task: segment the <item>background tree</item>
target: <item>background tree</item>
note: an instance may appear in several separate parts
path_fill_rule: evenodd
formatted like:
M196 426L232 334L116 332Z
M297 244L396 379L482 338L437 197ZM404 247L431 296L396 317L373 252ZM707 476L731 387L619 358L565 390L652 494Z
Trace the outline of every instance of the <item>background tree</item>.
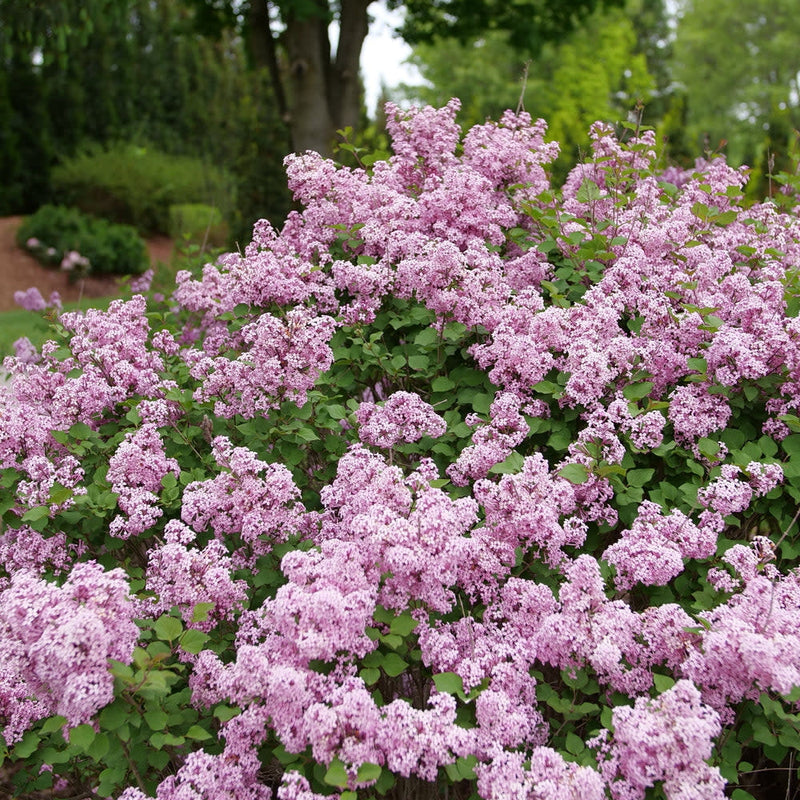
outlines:
M215 0L194 0L203 6L203 16L210 28L235 25L245 34L254 61L269 70L280 111L289 124L292 151L311 149L326 154L330 152L336 130L347 127L358 128L362 120L362 90L359 71L361 49L369 27L368 9L374 0L280 0L273 2L254 0L228 5ZM410 43L430 42L445 37L464 41L493 30L507 31L513 44L537 53L543 43L564 35L604 0L522 0L513 4L500 0L411 0L387 0L391 8L405 7L405 21L399 32ZM333 47L328 29L332 20L338 23L338 43ZM613 5L620 0L605 0L605 5Z
M287 139L286 127L277 114L267 73L250 68L242 39L228 29L212 37L204 33L194 4L169 0L92 0L88 2L44 2L35 15L28 0L0 0L0 118L0 165L4 179L0 189L0 214L26 213L53 199L49 173L53 164L84 149L124 140L177 155L189 155L233 173L237 187L237 218L230 221L235 239L248 235L253 221L261 217L281 219L289 206L282 165Z
M685 90L687 135L698 151L703 147L715 149L727 141L726 155L732 163L747 163L754 166L764 161L767 151L786 153L794 130L800 126L800 49L796 46L800 36L800 21L796 3L791 0L747 0L741 3L729 0L685 0L680 4L675 45L675 76Z
M563 151L555 170L574 161L580 147L585 143L588 127L597 119L614 123L624 120L638 101L648 102L656 88L656 80L649 71L648 58L637 35L636 18L645 3L634 0L624 8L596 9L586 20L559 41L545 43L538 52L513 48L515 38L508 31L494 30L463 43L455 39L440 39L416 45L411 60L419 69L428 85L398 87L396 96L441 106L452 96L462 99L461 123L466 127L500 115L506 108L515 108L522 97L524 108L534 116L544 118L549 124L549 137L561 143ZM527 65L527 79L522 80Z

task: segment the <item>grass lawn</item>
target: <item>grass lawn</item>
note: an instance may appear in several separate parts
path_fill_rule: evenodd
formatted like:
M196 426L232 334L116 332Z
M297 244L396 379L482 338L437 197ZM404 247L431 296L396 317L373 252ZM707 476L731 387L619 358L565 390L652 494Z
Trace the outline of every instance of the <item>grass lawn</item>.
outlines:
M51 337L50 322L47 318L47 312L32 312L21 308L0 313L0 358L14 354L14 342L22 337L27 337L38 349L44 341ZM65 310L71 310L93 308L106 308L113 298L86 298L78 303L68 303L64 305Z

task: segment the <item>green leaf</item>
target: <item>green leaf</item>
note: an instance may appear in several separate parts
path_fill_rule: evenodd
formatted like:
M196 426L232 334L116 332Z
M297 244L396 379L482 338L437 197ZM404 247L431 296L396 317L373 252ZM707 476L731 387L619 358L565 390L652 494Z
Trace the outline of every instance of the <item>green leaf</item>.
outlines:
M706 437L702 437L697 441L697 446L701 454L707 458L713 458L719 453L719 443Z
M437 392L446 392L456 387L456 383L446 376L439 376L432 381L431 386L432 391Z
M181 621L174 617L167 615L162 615L155 623L154 628L155 632L159 639L166 641L172 641L176 639L181 635L183 628Z
M102 771L99 776L99 784L96 792L102 797L108 797L117 793L116 790L120 787L126 777L126 770L124 766L108 767Z
M380 670L376 668L366 667L360 670L359 675L366 685L370 686L376 683L380 677Z
M38 521L49 517L50 511L49 506L38 506L28 510L22 517L22 522L29 523Z
M474 780L476 776L474 768L477 763L477 758L473 754L466 757L459 757L456 762L456 767L461 780Z
M557 474L561 477L573 484L581 484L587 482L589 473L585 465L578 463L572 463L566 465L559 469Z
M577 201L580 203L588 203L597 201L601 199L603 195L596 183L588 179L584 179L579 188L575 196Z
M51 733L62 729L67 721L65 717L57 715L47 719L41 728L41 733L44 734Z
M101 732L100 734L96 735L92 743L86 749L87 754L96 762L97 762L104 758L108 753L110 749L110 739L108 735Z
M152 731L157 731L163 730L166 727L168 716L162 709L154 709L144 713L143 718Z
M326 784L333 786L342 788L347 786L348 782L348 777L343 763L338 758L334 758L331 763L326 772L323 779Z
M660 693L664 693L670 689L675 685L675 680L668 676L656 673L655 672L653 679L656 690Z
M571 732L567 734L565 744L567 751L575 755L581 753L585 748L585 743L579 736Z
M376 605L373 615L373 619L378 623L389 624L394 620L394 612L380 605Z
M382 770L380 765L368 762L365 762L359 766L357 773L357 780L360 782L375 781L379 779Z
M215 607L215 603L211 602L201 602L194 605L191 620L193 622L203 622L208 620L210 611Z
M187 629L180 638L180 646L182 650L195 655L199 653L204 647L209 638L207 634L195 629Z
M297 432L297 436L304 441L309 442L316 441L320 438L313 429L308 427L301 427Z
M474 411L479 414L488 414L491 404L493 400L493 396L486 393L476 393L471 398L471 403Z
M464 697L465 693L461 676L452 672L444 672L433 676L433 680L436 687L439 692L446 693L462 697Z
M213 712L213 716L221 722L225 722L240 714L240 708L233 706L229 706L225 704L221 704L216 707Z
M415 337L414 344L422 347L431 346L437 343L439 339L439 335L435 329L431 328L426 328L419 332Z
M687 367L692 370L696 371L704 375L707 371L707 363L706 359L702 358L687 358Z
M623 389L623 396L630 401L634 401L642 399L650 394L655 386L651 381L627 385Z
M331 418L337 420L345 419L347 417L348 413L344 406L337 404L330 404L325 406L325 409Z
M162 659L169 656L172 652L172 648L164 642L160 640L156 640L149 643L146 649L147 654L154 660Z
M191 726L183 735L187 738L200 741L208 740L213 738L212 734L197 724Z
M512 451L503 461L492 466L489 470L490 474L516 474L521 470L524 464L524 457L516 451Z
M638 487L643 487L651 480L655 472L655 469L631 469L626 474L626 478L629 486Z
M70 730L69 735L69 743L77 748L84 753L92 743L96 735L94 730L91 725L85 724L81 724Z
M168 751L150 749L147 756L148 764L160 772L169 762L171 757Z
M49 503L55 505L60 505L74 495L72 490L62 486L54 486L49 497Z
M396 650L403 645L403 638L396 634L391 633L380 636L381 641L389 647Z
M408 663L396 653L389 653L383 657L381 665L388 676L395 677L399 675L408 667Z
M405 636L412 632L418 625L418 621L414 619L408 613L404 613L399 616L394 618L390 625L390 633L401 636Z
M96 438L96 434L89 426L81 422L79 422L72 425L69 430L71 437L77 440L82 440Z

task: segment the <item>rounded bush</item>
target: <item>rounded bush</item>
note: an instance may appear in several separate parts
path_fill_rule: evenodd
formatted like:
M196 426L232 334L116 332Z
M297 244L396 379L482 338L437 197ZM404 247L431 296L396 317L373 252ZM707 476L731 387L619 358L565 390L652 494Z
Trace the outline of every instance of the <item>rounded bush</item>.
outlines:
M620 141L608 125L591 127L591 155L555 187L547 171L557 152L542 122L513 112L461 133L453 100L445 109L386 109L394 156L351 170L310 152L285 160L297 207L279 231L262 221L244 252L224 255L197 274L181 270L168 302L139 293L100 309L58 314L52 341L3 362L9 378L0 389L0 664L0 721L17 785L127 800L430 798L580 800L713 800L782 797L800 744L800 536L797 525L800 490L800 220L791 186L775 202L745 203L745 174L716 157L688 171L660 170L652 131Z
M139 274L146 270L149 262L146 244L133 227L114 223L83 214L76 209L62 206L46 205L22 222L16 236L19 246L27 249L43 263L47 265L60 264L64 270L72 270L78 265L84 265L92 275L116 275ZM88 260L87 266L80 259Z

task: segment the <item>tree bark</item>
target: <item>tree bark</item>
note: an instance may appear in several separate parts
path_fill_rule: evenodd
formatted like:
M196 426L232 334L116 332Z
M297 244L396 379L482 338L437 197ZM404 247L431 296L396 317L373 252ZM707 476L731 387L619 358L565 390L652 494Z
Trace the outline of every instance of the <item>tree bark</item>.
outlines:
M266 68L269 73L279 114L284 121L288 121L288 107L276 52L276 44L272 33L268 1L264 0L253 0L248 11L248 43L252 59L255 65L260 68Z
M373 0L343 0L341 4L340 30L336 56L330 75L329 95L332 114L336 130L347 127L358 128L361 113L362 87L359 71L360 55L368 30L368 21L367 8Z
M292 148L296 151L314 150L323 155L331 155L334 128L328 92L329 75L331 68L330 45L327 32L326 3L316 0L320 7L319 14L300 18L294 15L288 16L284 35L288 60L289 125L292 137Z
M289 2L281 9L286 28L279 39L286 49L287 62L283 70L279 70L266 0L251 0L248 22L251 51L256 62L269 68L279 112L288 123L291 139L291 149L296 152L314 150L325 156L331 156L337 130L347 127L358 128L360 122L362 87L359 71L360 55L368 30L367 7L375 0L340 0L340 35L334 60L328 35L329 4L327 0L313 0L317 13L294 14Z

